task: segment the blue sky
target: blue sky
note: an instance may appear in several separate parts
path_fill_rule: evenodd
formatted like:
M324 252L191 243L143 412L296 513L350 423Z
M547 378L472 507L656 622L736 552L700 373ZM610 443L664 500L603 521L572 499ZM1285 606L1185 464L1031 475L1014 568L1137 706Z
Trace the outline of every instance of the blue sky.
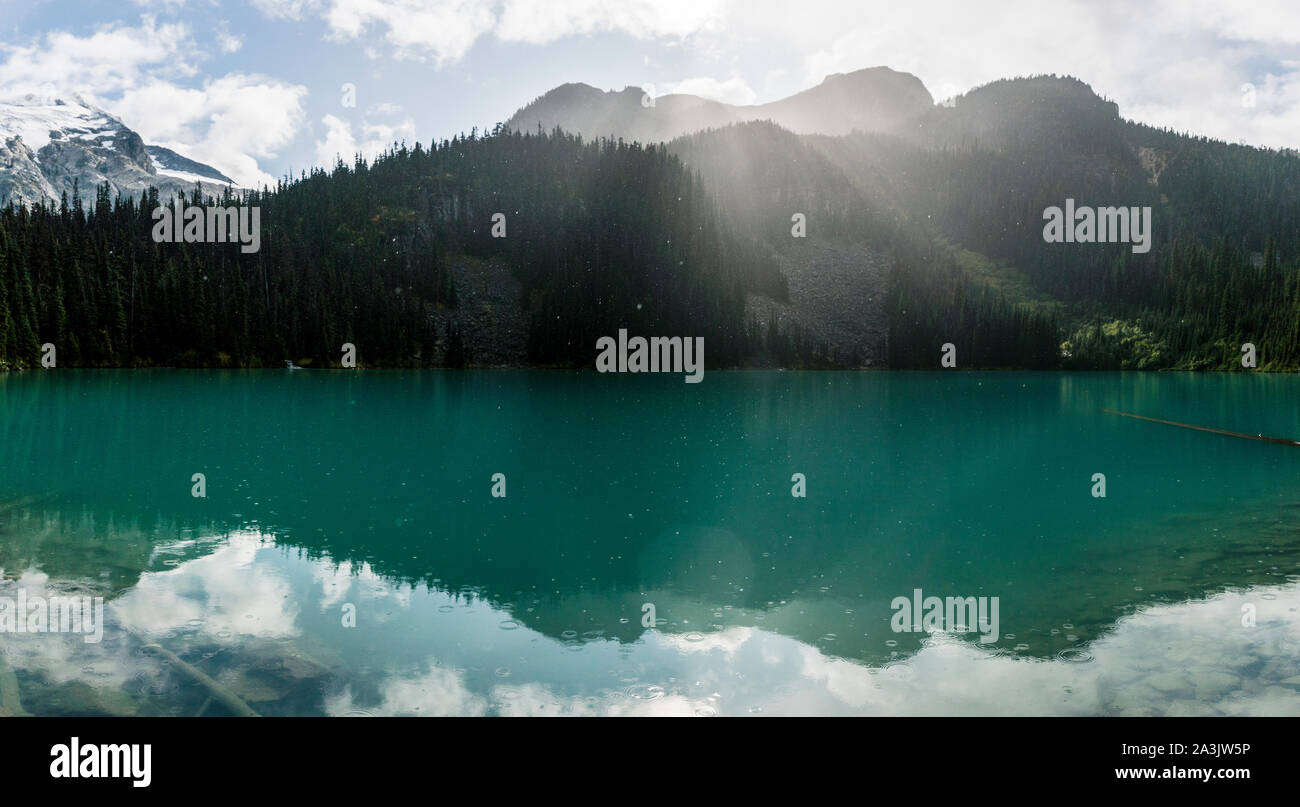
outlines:
M883 64L919 75L938 100L1001 77L1051 72L1078 76L1118 104L1126 117L1228 140L1278 147L1300 147L1300 3L1259 0L1236 9L1208 0L971 3L919 0L896 3L736 0L122 0L116 1L0 0L0 96L34 92L77 93L109 110L152 142L212 164L245 184L259 183L360 151L371 155L393 140L427 141L503 121L522 105L564 81L582 81L604 89L651 85L656 93L688 91L739 104L770 101L816 84L827 74ZM343 84L356 86L356 106L344 104Z

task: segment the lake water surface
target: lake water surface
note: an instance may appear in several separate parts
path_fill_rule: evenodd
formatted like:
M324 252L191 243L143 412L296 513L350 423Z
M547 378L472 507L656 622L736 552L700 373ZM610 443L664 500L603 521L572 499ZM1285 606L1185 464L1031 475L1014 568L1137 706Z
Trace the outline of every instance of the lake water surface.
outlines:
M0 375L0 596L102 595L108 624L97 644L74 634L0 633L0 711L46 714L230 714L229 694L260 714L1300 714L1300 449L1117 417L1104 408L1243 432L1300 439L1300 375L1178 374L708 372L700 385L670 378L552 371L55 371ZM892 601L919 589L927 596L998 597L998 638L981 644L977 633L894 632ZM793 474L806 478L806 498L791 496ZM193 474L205 474L206 497L193 497ZM505 475L506 496L493 497L493 474ZM1105 497L1094 496L1097 473L1105 474ZM643 626L649 603L658 624Z

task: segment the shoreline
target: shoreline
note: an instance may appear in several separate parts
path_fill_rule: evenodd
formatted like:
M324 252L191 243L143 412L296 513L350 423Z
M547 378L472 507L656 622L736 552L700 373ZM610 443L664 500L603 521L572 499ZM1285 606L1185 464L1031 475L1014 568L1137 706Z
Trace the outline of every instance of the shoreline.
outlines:
M1201 369L1183 368L1137 369L1069 369L1065 368L1039 369L1007 367L940 368L885 368L881 367L837 368L802 368L775 366L735 366L731 367L705 368L707 373L732 372L867 373L1017 373L1042 374L1056 373L1071 374L1110 373L1155 373L1285 375L1300 373L1300 367L1285 369ZM333 367L284 367L155 365L144 367L116 366L79 366L50 368L0 367L0 374L76 370L106 370L139 371L168 370L191 371L320 372L353 372L359 370L383 371L462 372L546 371L602 374L593 367L570 367L551 365L505 365L450 367L415 367L390 365L358 366L353 368ZM620 375L646 375L650 373L616 373Z

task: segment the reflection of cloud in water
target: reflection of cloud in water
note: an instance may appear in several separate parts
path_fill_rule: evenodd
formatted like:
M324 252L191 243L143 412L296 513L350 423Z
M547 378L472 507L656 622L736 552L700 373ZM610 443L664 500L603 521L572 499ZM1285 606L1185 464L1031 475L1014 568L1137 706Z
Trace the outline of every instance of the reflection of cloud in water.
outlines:
M350 688L346 688L342 693L326 699L326 713L332 715L367 714L375 716L480 716L486 712L486 699L472 693L466 685L463 674L458 671L440 667L431 659L426 669L417 675L409 678L391 677L382 684L382 701L377 706L359 707L355 704Z
M187 561L171 570L144 573L135 586L113 603L113 613L124 625L153 635L180 629L193 620L200 620L205 634L238 642L242 637L281 638L296 635L297 600L291 596L290 585L279 570L255 563L259 551L272 551L273 544L256 533L233 533L225 543L206 556Z
M369 563L363 562L355 564L347 559L336 564L326 558L311 565L311 577L320 587L319 611L323 613L332 610L339 611L344 602L357 599L389 599L399 607L406 608L410 606L412 594L412 586L397 587L385 580L373 570ZM369 616L378 621L384 621L383 613L374 613Z
M361 715L378 716L480 716L490 713L503 716L693 716L708 705L696 704L682 695L664 695L656 688L644 698L627 697L614 700L590 696L562 696L540 683L494 686L486 698L470 692L462 672L439 667L430 659L427 669L414 677L391 677L382 683L380 703L358 707L349 688L326 700L326 713L333 716Z
M1041 660L994 652L948 637L936 636L906 662L875 669L825 655L816 649L770 633L756 632L732 652L734 663L747 672L740 690L722 701L728 712L759 710L779 714L839 713L904 715L1201 714L1260 715L1300 714L1300 585L1219 595L1206 600L1154 607L1122 620L1113 632L1090 645L1091 661ZM1241 626L1242 604L1251 602L1258 607L1258 625ZM684 676L698 676L711 665L695 665Z
M987 649L951 637L935 636L908 660L877 669L827 655L807 644L764 630L738 627L697 638L651 632L633 648L628 662L658 674L664 686L643 684L582 694L565 694L565 682L492 685L474 696L462 673L433 665L409 678L393 673L381 683L378 705L356 705L349 692L330 701L328 712L340 715L360 709L372 714L635 715L754 714L970 715L1211 714L1248 715L1300 715L1300 584L1219 595L1206 600L1153 607L1121 620L1113 632L1090 645L1091 660L1035 659ZM1242 604L1250 602L1259 609L1255 627L1241 626Z
M301 713L404 715L649 715L748 714L980 715L1193 714L1271 715L1300 714L1300 582L1151 607L1120 620L1112 631L1080 651L1086 660L1024 658L950 637L932 636L917 653L882 668L827 655L816 647L758 626L740 626L700 633L648 632L631 645L605 639L559 641L522 627L508 611L421 586L392 584L368 566L305 558L252 533L240 533L171 569L146 573L107 609L118 620L185 654L223 680L259 683L269 693L288 692L292 682L257 678L284 673L311 682L307 695L280 708ZM111 620L103 644L87 646L79 636L0 636L9 663L39 686L82 680L101 691L167 675L154 659L140 656ZM334 617L342 602L368 602L394 607L364 609L360 628L344 630ZM302 664L271 664L262 656L290 659L305 652L329 661L294 674ZM21 581L33 590L56 585L34 570ZM1257 625L1241 626L1244 603L1257 606ZM146 691L169 703L177 694L151 685ZM216 644L222 654L210 663L196 656ZM283 696L273 694L254 699L269 704ZM132 702L115 706L130 714Z
M133 677L150 669L150 661L123 653L119 635L107 628L100 643L86 643L82 634L50 632L31 634L0 634L0 648L4 653L6 662L13 668L34 675L38 673L45 683L58 685L81 681L88 682L97 687L123 687ZM74 593L83 596L96 596L95 592L52 581L44 572L30 568L18 577L15 584L26 590L28 597L47 597ZM15 589L0 589L7 596L16 596Z
M667 634L658 634L659 640L682 652L710 652L718 649L728 658L734 658L737 652L752 639L757 631L747 627L735 627L729 629L707 633Z
M706 699L693 699L678 695L658 695L657 691L646 697L624 697L616 699L589 697L560 697L546 687L537 683L517 686L501 686L493 688L492 697L496 713L505 716L692 716L716 713Z

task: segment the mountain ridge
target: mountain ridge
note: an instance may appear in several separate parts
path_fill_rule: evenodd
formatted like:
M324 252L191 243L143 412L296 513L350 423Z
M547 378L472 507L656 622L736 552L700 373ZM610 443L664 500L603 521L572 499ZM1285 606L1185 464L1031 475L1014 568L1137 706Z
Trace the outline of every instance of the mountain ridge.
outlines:
M587 136L620 138L644 142L667 141L693 132L749 121L769 120L796 133L846 134L855 130L887 132L900 131L905 124L935 105L931 94L917 77L881 66L827 76L820 84L776 101L755 105L734 105L690 94L674 93L652 98L638 87L604 91L583 83L564 83L519 109L504 125L516 131L532 131L539 126L546 132L565 122Z

